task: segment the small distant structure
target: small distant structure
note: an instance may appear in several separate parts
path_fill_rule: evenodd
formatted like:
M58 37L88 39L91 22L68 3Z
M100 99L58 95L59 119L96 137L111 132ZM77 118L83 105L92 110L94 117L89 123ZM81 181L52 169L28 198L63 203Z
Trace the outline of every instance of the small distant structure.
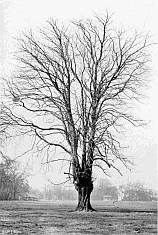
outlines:
M108 195L104 195L106 196L103 196L103 201L113 201L112 196Z
M22 196L20 199L20 200L27 201L38 201L38 198L33 195L24 195L26 196Z
M38 198L34 197L30 197L29 196L25 197L22 197L21 200L28 201L38 201Z
M124 192L120 192L118 195L118 201L122 201L122 200L124 196Z

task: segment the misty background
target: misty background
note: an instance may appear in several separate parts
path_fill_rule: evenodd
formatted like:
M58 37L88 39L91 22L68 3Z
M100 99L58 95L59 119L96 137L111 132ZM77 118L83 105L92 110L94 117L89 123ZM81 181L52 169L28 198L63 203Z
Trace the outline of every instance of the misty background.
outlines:
M0 1L0 73L3 77L10 76L15 67L16 62L13 57L13 53L16 49L16 38L20 37L22 31L31 29L35 30L45 24L46 20L52 17L57 19L63 23L76 18L84 18L91 17L95 13L100 14L104 14L104 9L112 13L114 12L113 20L116 25L127 29L138 28L145 32L149 32L153 38L153 42L157 42L158 36L157 19L158 21L157 11L158 1L131 1L133 2L121 1L117 2L113 0L101 1L103 0L93 1L74 1L70 0L64 1L51 1L47 0L43 1L31 1L10 0L6 1ZM103 173L94 170L93 176L96 181L96 186L98 182L96 178L108 178L112 183L118 187L131 181L135 182L139 180L145 184L149 188L157 189L158 176L157 173L157 112L156 104L157 100L157 83L158 68L157 64L158 58L158 49L157 45L153 45L150 49L151 58L150 67L150 73L146 76L150 76L150 82L145 91L145 97L139 105L135 106L134 114L147 122L146 126L142 127L127 129L127 131L120 136L124 142L125 146L129 146L126 151L127 155L132 157L135 165L132 168L131 172L126 169L121 169L123 176L120 176L116 171L108 171L109 176L104 176ZM31 154L27 154L18 159L22 164L24 168L27 166L30 173L29 182L31 187L43 190L46 185L51 185L49 180L56 184L65 181L64 171L66 166L57 162L49 172L45 166L41 166L40 162L37 158L32 159ZM31 143L29 138L22 139L18 139L10 141L4 146L5 153L12 158L15 158L27 150Z

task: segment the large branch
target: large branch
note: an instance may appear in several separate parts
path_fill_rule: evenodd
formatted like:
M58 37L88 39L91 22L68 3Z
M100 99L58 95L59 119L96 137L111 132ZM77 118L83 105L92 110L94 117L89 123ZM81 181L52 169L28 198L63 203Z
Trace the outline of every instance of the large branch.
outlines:
M129 161L120 154L122 149L120 144L115 135L118 134L123 126L123 120L135 126L137 126L139 120L131 116L129 108L132 103L132 99L140 99L141 89L145 82L143 75L147 71L146 64L149 60L145 49L150 45L149 40L149 35L145 36L137 33L129 35L127 31L122 31L114 29L111 24L111 18L107 13L105 17L100 17L96 16L94 21L89 19L85 20L80 20L73 22L71 30L69 27L60 27L56 21L52 20L49 21L47 27L40 31L37 38L32 33L24 34L23 38L19 40L19 60L18 69L10 81L5 81L6 85L7 104L1 112L1 132L5 134L7 127L20 127L22 133L32 133L39 139L38 148L44 150L46 146L49 152L49 146L57 147L72 155L72 168L78 170L85 170L85 167L92 169L93 162L98 160L103 162L108 166L115 168L115 160L119 160L125 165ZM55 138L55 135L61 136L61 139Z

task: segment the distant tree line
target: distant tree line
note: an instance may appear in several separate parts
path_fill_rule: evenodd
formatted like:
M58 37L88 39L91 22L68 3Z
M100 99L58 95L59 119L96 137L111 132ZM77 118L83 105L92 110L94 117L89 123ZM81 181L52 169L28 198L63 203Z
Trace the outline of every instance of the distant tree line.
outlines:
M141 182L137 181L138 182L129 182L127 185L120 187L120 191L124 192L123 193L123 195L122 200L125 201L152 201L152 200L156 201L157 199L157 194L156 190L150 189L144 186L145 185Z
M92 200L104 200L105 196L109 196L111 200L117 200L118 198L118 191L117 187L112 184L110 180L106 179L100 179L98 183L94 189L92 193Z
M117 187L111 183L111 181L107 179L100 179L97 184L96 184L92 194L92 200L96 200L100 201L105 200L106 196L110 198L108 199L113 201L117 200L128 201L148 201L157 200L157 193L153 189L149 189L145 187L143 183L139 182L139 181L131 183L131 182L121 186ZM76 192L73 188L69 187L65 187L64 185L46 185L43 190L35 189L30 189L31 194L35 195L38 199L53 200L71 200L69 201L77 200L77 196Z
M29 194L34 196L39 199L48 200L71 200L69 201L77 200L77 195L75 190L71 187L67 187L64 185L55 185L51 184L46 186L42 190L36 189L30 187L28 181L28 177L29 175L27 169L22 170L20 163L16 161L9 158L1 153L0 164L0 200L18 200ZM151 189L145 187L144 184L138 181L136 182L130 182L124 185L117 187L111 183L110 179L100 179L96 184L92 194L92 200L103 200L107 197L111 200L136 201L148 201L157 200L157 192Z
M4 155L1 152L0 171L0 200L16 200L20 198L22 196L29 192L29 185L27 179L27 175L26 170L20 170L20 164L16 161L12 160L8 157Z
M43 190L35 189L31 189L31 194L35 195L36 197L40 199L51 200L75 200L77 199L77 195L75 190L74 189L70 187L66 187L63 185L46 185ZM118 196L118 191L115 185L114 187L111 182L109 180L101 179L100 179L98 184L96 186L92 194L92 200L103 200L105 195L107 195L107 194L112 197L110 198L113 200L117 200Z
M43 190L36 189L32 188L30 188L30 193L35 196L39 199L50 200L68 200L72 201L77 199L75 190L69 187L65 187L64 185L46 185Z

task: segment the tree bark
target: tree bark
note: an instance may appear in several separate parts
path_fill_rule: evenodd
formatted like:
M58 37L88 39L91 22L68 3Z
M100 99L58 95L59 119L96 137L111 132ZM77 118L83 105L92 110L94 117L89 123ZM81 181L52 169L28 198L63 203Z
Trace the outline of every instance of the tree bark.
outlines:
M91 205L90 198L91 193L93 189L93 183L90 181L87 185L87 179L86 177L84 182L84 178L82 178L82 185L80 182L80 178L79 180L78 178L79 182L75 184L75 187L78 192L78 204L76 208L76 211L87 211L85 212L91 211L95 211L92 207Z

